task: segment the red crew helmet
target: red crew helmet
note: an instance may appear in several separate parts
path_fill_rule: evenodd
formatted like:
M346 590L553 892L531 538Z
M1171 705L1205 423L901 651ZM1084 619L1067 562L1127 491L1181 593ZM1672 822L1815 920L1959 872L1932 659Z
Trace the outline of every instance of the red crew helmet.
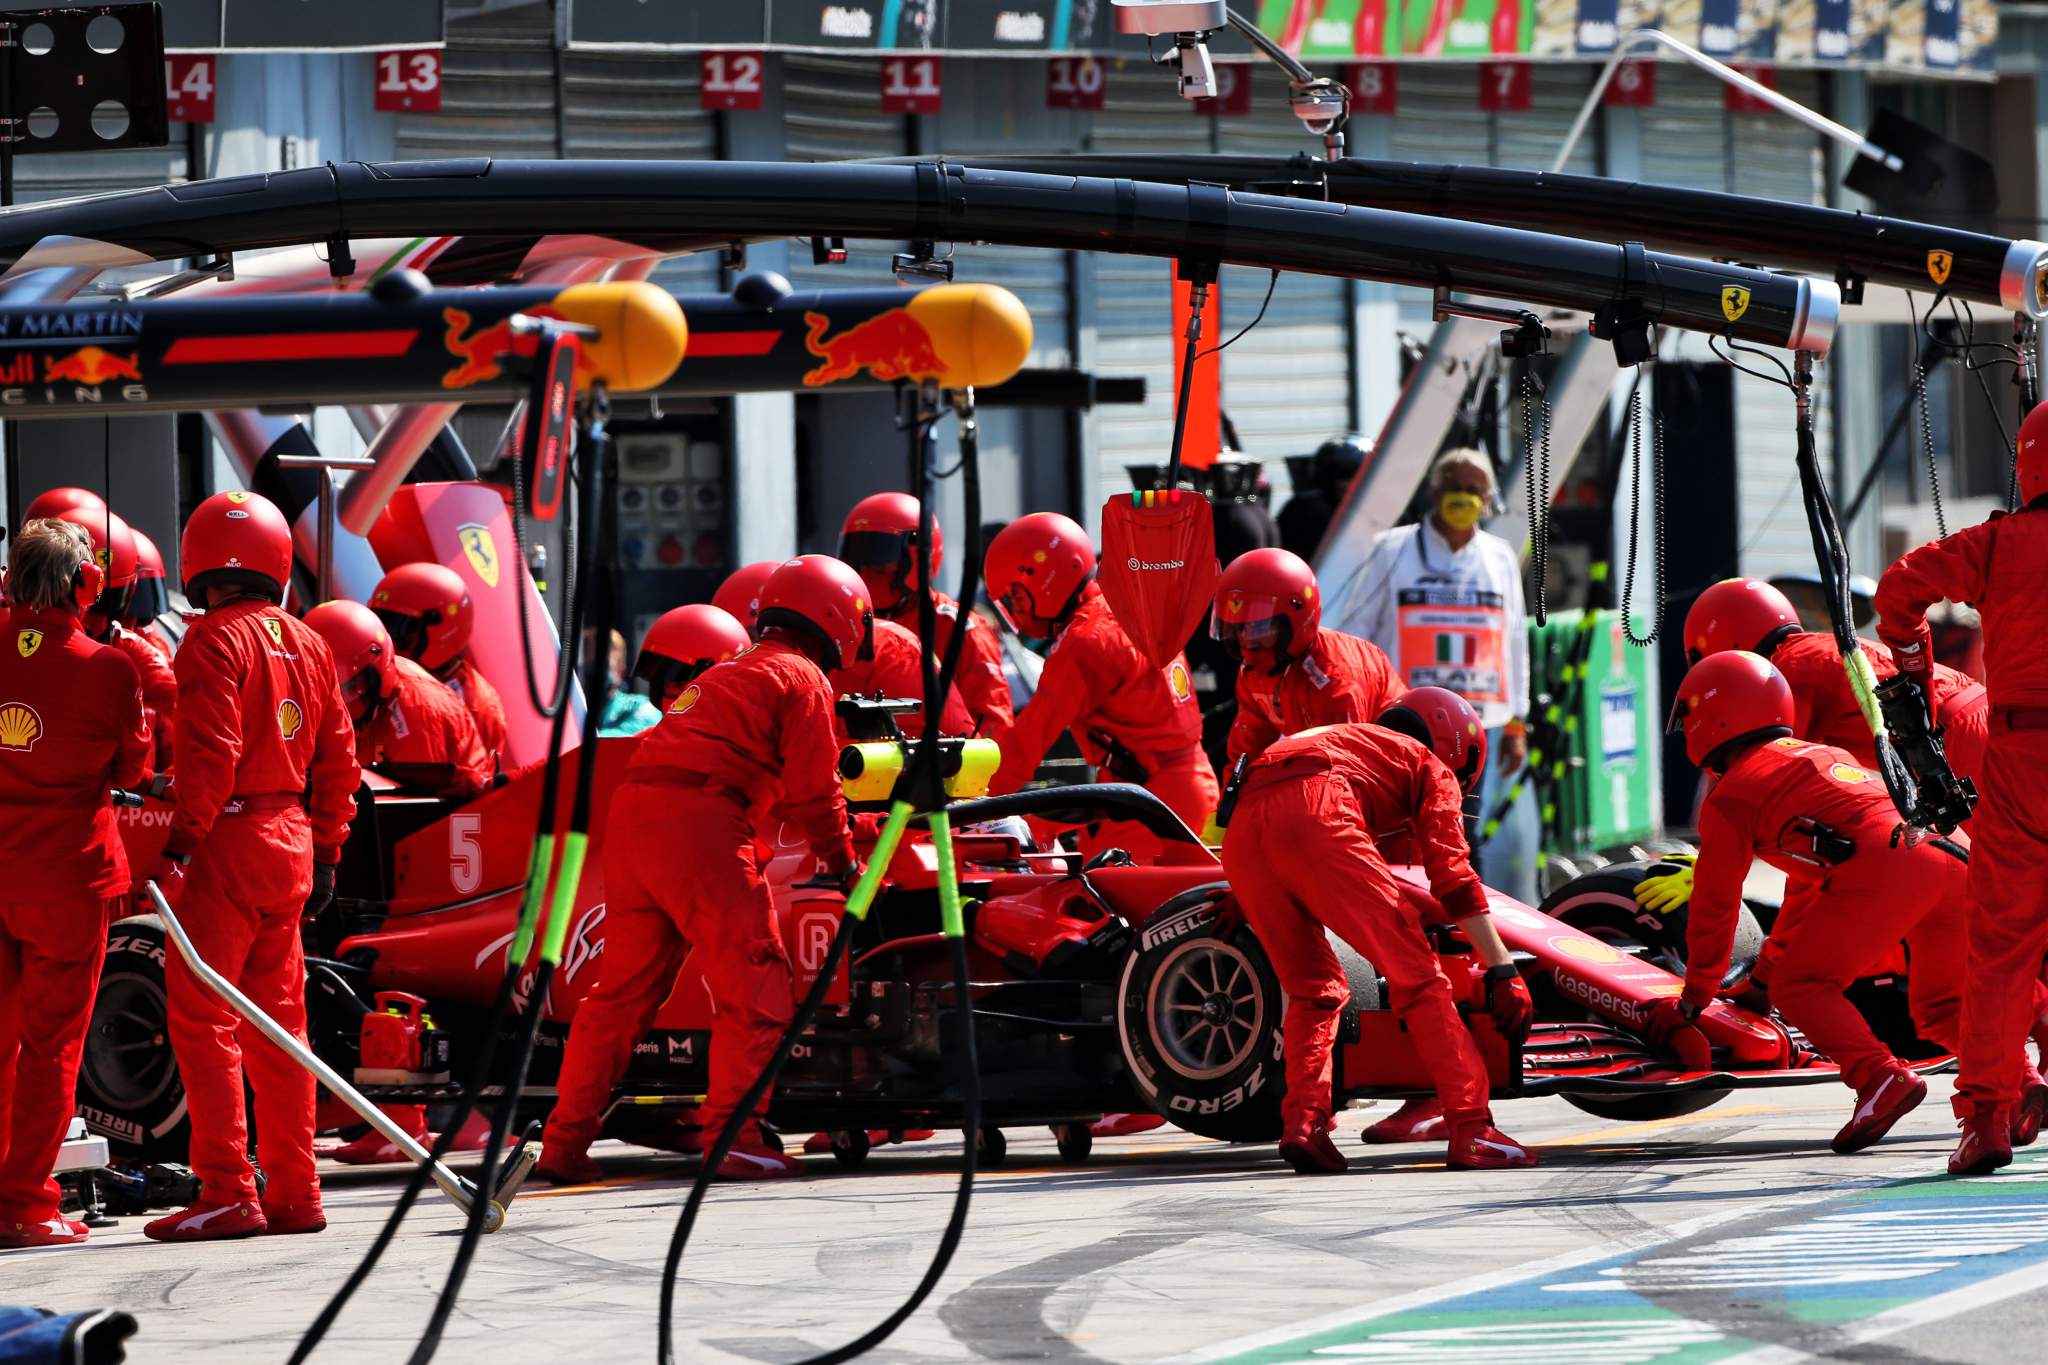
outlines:
M2021 423L2016 439L2017 481L2021 507L2028 507L2048 493L2048 402L2031 409Z
M58 517L63 512L75 509L85 509L102 516L108 510L106 502L99 495L87 489L76 487L60 487L47 490L33 499L23 513L23 523L32 520Z
M457 572L441 564L423 561L401 565L387 573L372 592L369 605L389 633L396 651L436 673L460 657L470 641L474 623L473 605L466 583Z
M376 613L362 604L346 600L333 600L317 605L305 615L304 622L324 639L332 653L337 683L352 720L361 725L396 688L397 656L391 637Z
M1701 593L1687 613L1682 633L1688 664L1727 650L1745 650L1767 655L1783 635L1802 629L1796 610L1784 594L1766 581L1748 578L1731 578L1715 583Z
M1485 764L1488 743L1478 713L1464 697L1443 687L1427 686L1409 689L1378 715L1376 724L1422 742L1446 765L1466 794L1477 789Z
M748 632L729 612L709 604L688 604L667 611L651 625L641 643L633 675L645 681L654 700L664 711L674 692L678 692L711 665L731 658L750 644Z
M1320 596L1314 572L1302 558L1285 549L1259 548L1240 555L1225 568L1218 580L1211 620L1212 635L1234 655L1272 654L1276 673L1307 652L1320 630Z
M181 543L181 568L186 593L197 607L207 606L207 591L217 585L237 585L281 603L291 578L293 547L291 528L278 508L261 494L236 490L217 493L203 501L188 520Z
M922 591L923 580L917 571L918 502L914 496L898 492L882 492L865 497L851 509L843 524L838 557L855 569L867 585L878 609L886 615L899 610L911 595ZM930 567L935 575L943 562L943 540L934 518L930 543Z
M1733 742L1751 738L1769 738L1791 734L1796 705L1788 682L1766 658L1746 650L1730 650L1708 656L1692 666L1681 683L1667 729L1683 731L1688 759L1700 767L1716 770L1725 767L1729 755L1721 752Z
M733 571L714 593L712 604L731 615L747 631L752 632L761 608L761 592L768 580L785 561L766 560L752 563Z
M1096 577L1097 555L1084 530L1070 518L1055 512L1031 513L1012 522L992 539L985 557L985 576L991 605L1005 626L1018 635L1036 638L1048 636L1073 609L1086 585Z
M793 633L818 651L820 666L829 673L856 659L873 658L873 619L865 586L857 573L836 558L811 553L785 562L773 572L759 595L758 629L778 628Z
M170 609L165 565L159 550L151 538L139 529L130 527L137 554L138 566L137 580L123 619L124 624L139 627L147 624Z
M123 520L105 508L103 502L98 512L85 508L68 508L52 519L69 523L92 536L92 558L100 569L100 599L87 609L110 620L120 620L127 610L127 601L135 589L135 574L139 568L135 554L135 535Z

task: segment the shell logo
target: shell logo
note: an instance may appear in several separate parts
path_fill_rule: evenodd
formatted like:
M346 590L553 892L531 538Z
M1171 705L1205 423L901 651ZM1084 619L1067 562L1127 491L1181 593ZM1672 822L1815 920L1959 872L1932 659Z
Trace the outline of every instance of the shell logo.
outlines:
M681 715L689 711L701 697L700 688L694 684L687 687L683 691L669 707L668 715Z
M1168 668L1167 677L1169 687L1176 701L1181 702L1188 700L1191 694L1191 682L1187 668L1183 662L1177 660Z
M277 715L280 732L283 738L288 741L292 740L303 725L303 714L298 702L288 698L280 703Z
M1678 981L1652 983L1642 988L1645 994L1655 997L1673 997L1681 995L1684 989L1683 983Z
M1830 775L1839 781L1852 784L1866 783L1872 779L1872 774L1847 764L1831 764Z
M1607 944L1591 938L1577 935L1558 935L1549 938L1549 946L1561 954L1580 961L1606 965L1617 964L1626 960L1626 955Z
M0 706L0 749L32 751L34 744L43 734L43 724L39 715L31 706L15 702Z
M1047 553L1041 549L1033 552L1033 563L1038 564L1042 564L1046 562L1048 557Z
M33 657L39 648L44 638L43 632L30 628L25 628L17 635L17 648L21 657L25 659Z

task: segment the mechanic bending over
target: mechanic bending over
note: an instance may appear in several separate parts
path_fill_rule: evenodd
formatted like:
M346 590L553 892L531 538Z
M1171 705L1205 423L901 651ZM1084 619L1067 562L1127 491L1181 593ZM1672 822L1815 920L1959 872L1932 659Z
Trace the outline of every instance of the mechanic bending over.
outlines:
M1955 1173L1986 1173L2011 1161L2008 1139L2024 1101L2022 1051L2028 1032L2042 1024L2035 984L2048 946L2048 719L2048 450L2048 407L2036 406L2022 421L2017 437L2017 486L2022 507L1909 552L1884 571L1877 589L1878 634L1891 648L1898 668L1936 696L1927 608L1942 599L1973 604L1981 615L1990 706L1989 737L1978 778L1980 798L1974 817L1969 888L1975 900L1967 929L1971 988L1964 999L1958 1088L1953 1104L1964 1135L1948 1166Z
M498 691L476 667L468 647L473 632L475 616L471 596L460 574L444 565L425 561L403 564L387 573L371 594L369 604L389 634L398 654L419 664L456 694L470 711L482 748L495 769L502 769L507 736L506 716Z
M990 541L985 570L990 603L1005 626L1018 636L1053 640L1033 698L1010 722L991 732L1003 755L990 789L995 795L1015 791L1029 781L1061 731L1071 731L1086 760L1114 780L1143 784L1193 830L1203 830L1218 803L1218 783L1201 743L1201 720L1184 658L1177 656L1162 670L1145 658L1118 624L1095 578L1098 558L1082 527L1059 513L1032 513L1011 523Z
M281 608L294 561L290 526L276 507L259 494L233 490L206 498L188 521L180 547L186 594L206 611L189 629L175 660L179 696L174 728L175 803L164 853L146 875L176 907L199 955L304 1043L307 1029L300 922L328 905L360 778L352 731L325 640ZM313 1076L215 997L174 951L166 963L171 1043L187 1090L191 1121L191 1163L202 1184L194 1205L145 1225L145 1236L164 1242L320 1231L325 1225L314 1159L315 1085ZM254 1091L258 1150L268 1181L258 1205L244 1104L244 1069Z
M1710 776L1699 816L1699 845L1689 909L1686 984L1680 997L1656 1001L1645 1023L1649 1037L1674 1049L1690 1070L1709 1069L1709 1048L1693 1021L1712 1004L1728 971L1745 878L1756 857L1787 875L1786 921L1764 985L1778 1011L1818 1050L1835 1061L1856 1098L1854 1112L1832 1141L1833 1151L1847 1154L1871 1146L1923 1100L1928 1085L1880 1042L1844 991L1854 980L1877 969L1903 939L1910 955L1909 1008L1918 1033L1953 1052L1958 1038L1969 896L1967 835L1909 843L1892 838L1899 819L1883 781L1845 750L1794 737L1795 701L1790 687L1769 661L1747 651L1723 651L1694 664L1680 685L1670 724L1684 733L1687 757ZM2039 1127L2037 1112L2025 1140Z
M436 795L461 801L487 791L493 779L492 761L485 753L469 710L454 693L413 660L399 656L383 623L369 607L349 600L322 602L306 614L305 623L324 638L332 655L336 679L356 731L356 751L361 764L399 780L431 787Z
M839 695L881 695L887 698L920 700L919 710L895 718L906 737L921 738L926 730L921 701L923 694L922 649L914 632L893 622L876 619L871 658L847 660L828 677ZM949 688L943 706L938 733L947 736L970 735L975 724L957 686Z
M134 535L128 525L87 489L65 488L51 490L36 501L52 499L71 503L50 515L83 529L91 538L94 555L106 578L101 597L81 614L80 626L91 639L118 649L134 664L141 682L145 712L152 740L152 771L167 768L170 760L170 725L175 709L177 685L166 655L147 639L120 624L139 578L140 558Z
M668 610L651 625L641 642L633 677L646 683L650 697L657 710L665 713L686 686L714 664L730 660L750 645L749 632L731 614L714 605L689 604Z
M1486 965L1486 1003L1500 1034L1513 1041L1525 1036L1532 1020L1532 1000L1490 918L1486 892L1470 865L1462 818L1462 798L1484 768L1485 740L1478 716L1462 698L1440 687L1410 690L1373 724L1349 723L1316 728L1276 741L1249 769L1223 841L1223 865L1250 926L1268 953L1288 1002L1283 1026L1287 1074L1280 1153L1301 1174L1342 1172L1348 1163L1330 1140L1332 1051L1349 987L1324 931L1334 932L1386 976L1391 1006L1434 1079L1448 1139L1447 1165L1475 1169L1535 1166L1536 1155L1492 1127L1487 1070L1457 1010L1453 992L1420 920L1380 852L1378 841L1399 833L1412 840L1434 894Z
M618 1081L693 947L714 1000L709 1085L697 1121L707 1147L766 1063L796 1007L791 966L762 873L757 831L770 819L784 819L807 838L827 875L850 887L857 870L839 778L829 671L870 648L872 616L860 577L839 561L814 554L786 562L759 592L758 643L688 683L666 708L660 725L643 735L612 801L605 828L606 944L597 982L574 1016L537 1172L556 1184L601 1181L604 1170L588 1156ZM771 1178L801 1173L801 1163L772 1144L758 1113L749 1116L718 1174L729 1179Z
M1359 589L1342 626L1382 647L1408 687L1441 685L1471 700L1488 732L1491 763L1480 790L1481 805L1490 815L1525 762L1530 666L1520 558L1515 548L1478 525L1496 503L1496 482L1490 458L1476 448L1445 451L1432 466L1427 484L1429 513L1418 523L1381 532L1358 578ZM1476 857L1487 884L1531 905L1540 900L1537 873L1541 833L1533 792L1526 789L1492 836L1481 841Z
M50 1176L76 1105L76 1081L111 922L124 911L130 874L108 789L135 785L145 774L149 747L134 666L122 652L93 642L78 629L79 615L102 597L102 578L87 535L63 521L39 519L25 523L11 547L6 650L0 658L0 839L9 885L0 902L0 1248L60 1245L86 1241L86 1225L60 1216L60 1189Z
M881 492L862 499L848 513L842 527L839 557L858 572L869 589L877 617L917 632L924 584L916 569L919 502L908 493ZM991 629L952 597L934 589L932 595L936 611L932 652L942 660L956 629L968 630L955 682L971 719L972 734L988 734L1012 721L1013 711L998 641ZM934 519L930 558L930 571L937 576L943 562L943 541ZM947 727L947 733L968 733Z

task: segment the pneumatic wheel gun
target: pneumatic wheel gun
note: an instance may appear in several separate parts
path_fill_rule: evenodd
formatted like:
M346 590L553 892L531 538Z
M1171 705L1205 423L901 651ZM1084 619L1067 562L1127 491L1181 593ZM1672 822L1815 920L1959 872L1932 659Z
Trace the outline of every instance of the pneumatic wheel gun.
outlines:
M1978 796L1972 782L1957 777L1949 764L1942 741L1942 729L1933 722L1928 695L1916 680L1902 673L1878 685L1876 695L1892 744L1914 779L1916 798L1911 824L1948 835L1970 817Z

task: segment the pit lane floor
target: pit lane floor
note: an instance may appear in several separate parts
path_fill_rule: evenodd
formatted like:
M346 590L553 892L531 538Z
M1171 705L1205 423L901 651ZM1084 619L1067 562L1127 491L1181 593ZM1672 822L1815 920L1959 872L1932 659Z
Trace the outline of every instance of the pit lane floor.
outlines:
M1776 1365L1806 1359L1979 1362L2040 1360L2048 1321L2048 1143L1999 1176L1960 1183L1934 1178L1953 1140L1946 1078L1883 1147L1846 1159L1825 1151L1849 1098L1839 1087L1741 1093L1702 1113L1651 1125L1604 1123L1553 1099L1500 1106L1507 1129L1543 1150L1537 1172L1448 1173L1428 1147L1362 1149L1355 1136L1371 1112L1345 1115L1339 1144L1354 1161L1346 1178L1296 1178L1265 1148L1228 1148L1169 1130L1099 1142L1089 1165L1062 1166L1043 1131L1012 1130L1008 1163L980 1182L962 1251L932 1300L874 1359L916 1364L979 1359L1063 1362L1365 1360ZM950 1206L952 1143L878 1149L858 1174L816 1157L817 1179L719 1189L701 1219L679 1296L685 1359L785 1362L849 1339L884 1315L922 1270ZM327 1169L328 1233L172 1248L146 1242L134 1217L77 1249L0 1253L0 1301L70 1309L118 1305L141 1320L131 1360L278 1363L382 1222L400 1173ZM616 1179L604 1188L530 1191L514 1205L506 1230L485 1240L439 1359L496 1365L652 1359L659 1270L683 1190L684 1161L610 1143L596 1150ZM431 1193L316 1361L403 1361L446 1271L458 1217Z

